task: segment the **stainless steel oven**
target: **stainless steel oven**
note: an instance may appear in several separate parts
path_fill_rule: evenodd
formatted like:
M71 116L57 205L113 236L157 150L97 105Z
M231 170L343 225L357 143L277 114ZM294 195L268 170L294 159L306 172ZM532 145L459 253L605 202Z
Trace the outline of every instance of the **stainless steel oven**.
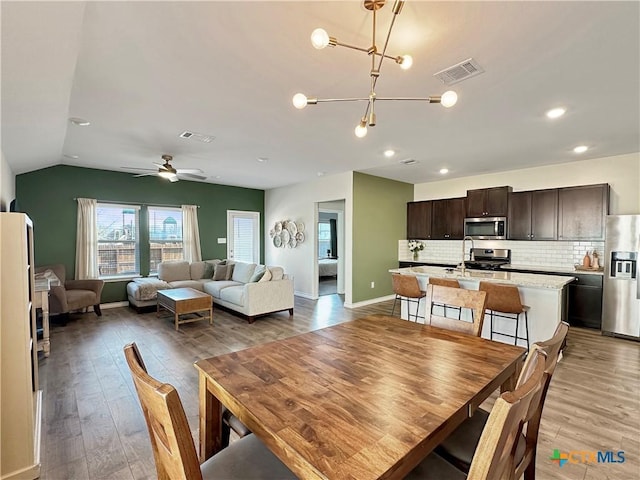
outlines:
M474 239L506 239L507 223L506 217L483 217L481 218L465 218L464 225L464 235L472 237Z

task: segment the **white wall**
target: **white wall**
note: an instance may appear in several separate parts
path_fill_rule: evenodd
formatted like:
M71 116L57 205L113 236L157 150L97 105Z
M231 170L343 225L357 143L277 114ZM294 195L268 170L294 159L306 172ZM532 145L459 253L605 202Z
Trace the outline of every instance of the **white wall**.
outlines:
M10 203L15 197L15 176L12 171L2 152L0 150L0 211L8 212Z
M311 298L317 298L317 266L316 247L317 203L344 199L345 225L345 245L343 250L345 259L345 303L351 303L351 294L352 274L351 269L353 193L353 176L352 171L331 176L321 177L314 181L268 190L265 193L265 260L267 264L283 266L286 273L294 276L294 287L297 294ZM275 248L269 235L269 231L277 221L285 220L302 221L306 226L304 243L294 248Z
M624 155L516 170L507 171L499 173L459 178L415 185L414 192L414 200L426 200L466 196L466 190L498 186L512 186L514 191L520 191L602 183L608 183L610 187L610 214L640 214L640 152Z

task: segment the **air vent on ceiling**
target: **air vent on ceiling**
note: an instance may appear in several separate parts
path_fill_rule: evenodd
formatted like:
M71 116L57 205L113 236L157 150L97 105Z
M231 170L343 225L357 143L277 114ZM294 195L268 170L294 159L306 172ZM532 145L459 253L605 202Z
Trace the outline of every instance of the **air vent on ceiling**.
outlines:
M183 131L179 136L179 137L192 140L197 141L204 143L211 143L215 138L214 136L188 131Z
M448 86L478 75L484 72L484 70L474 59L470 58L453 66L449 67L434 74L434 76L440 79Z
M417 160L413 159L404 159L406 160L401 160L400 163L406 165L413 165L418 163Z

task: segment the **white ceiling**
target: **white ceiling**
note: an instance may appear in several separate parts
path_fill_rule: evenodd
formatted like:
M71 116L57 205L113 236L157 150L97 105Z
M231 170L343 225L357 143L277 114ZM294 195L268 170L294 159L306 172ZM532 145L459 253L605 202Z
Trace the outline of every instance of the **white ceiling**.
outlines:
M377 90L379 96L437 96L449 88L432 75L472 56L487 72L453 86L460 98L453 108L414 102L376 102L377 124L364 139L355 138L353 130L365 108L362 103L329 103L296 110L290 100L297 91L324 98L368 96L370 59L363 53L341 48L315 50L308 39L312 29L321 26L340 41L366 47L371 43L371 16L359 2L141 2L13 2L1 1L2 151L15 174L60 164L124 171L121 167L152 168L164 153L173 154L175 168L201 168L208 182L266 189L313 179L322 171L327 175L352 170L413 183L440 180L439 168L447 167L452 178L640 151L640 2L407 2L395 25L389 48L391 55L411 53L415 66L405 72L392 62L383 64ZM177 137L185 129L217 137L206 145ZM379 48L383 42L391 12L391 1L379 13ZM552 122L543 115L547 108L565 105L568 114ZM91 127L73 126L68 117L89 119ZM582 143L592 148L578 157L571 148ZM398 152L391 160L382 154L389 147ZM412 166L401 165L399 161L411 158L419 162Z

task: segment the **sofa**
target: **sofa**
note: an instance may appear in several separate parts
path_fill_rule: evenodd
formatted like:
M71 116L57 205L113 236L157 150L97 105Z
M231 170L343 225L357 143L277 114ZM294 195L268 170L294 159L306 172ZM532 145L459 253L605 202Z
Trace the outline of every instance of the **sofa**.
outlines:
M196 262L178 261L161 262L158 266L158 277L137 278L127 284L127 294L130 305L138 310L144 307L156 306L157 290L176 288L192 288L211 295L214 303L246 316L251 324L260 315L287 310L293 316L294 299L293 279L286 275L282 267L261 265L253 263L239 262L216 259Z

